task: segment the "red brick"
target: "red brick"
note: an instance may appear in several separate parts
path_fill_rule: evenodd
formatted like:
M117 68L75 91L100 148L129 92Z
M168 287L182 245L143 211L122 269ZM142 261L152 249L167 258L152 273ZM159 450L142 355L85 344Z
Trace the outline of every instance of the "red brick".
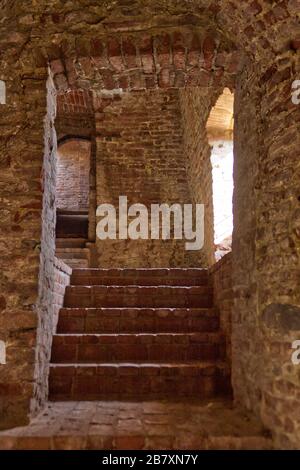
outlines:
M193 34L190 45L188 53L188 64L194 66L199 66L200 57L201 53L201 41L198 35L197 34Z
M173 53L173 59L174 65L176 69L181 69L185 70L186 66L186 52L185 41L183 35L178 32L173 34L173 47L172 45Z
M168 34L164 34L156 37L154 42L157 61L161 68L168 67L171 65L171 39L169 35Z
M135 43L133 39L129 37L125 38L123 38L122 43L122 47L125 61L128 68L136 68L138 65L137 56L137 52Z
M115 69L116 71L120 72L124 70L124 65L122 57L121 44L118 38L112 38L108 40L107 47L108 57L111 64Z
M143 70L148 74L153 72L155 67L154 65L153 50L152 41L152 37L150 36L144 36L141 40L138 46L139 52L140 53Z

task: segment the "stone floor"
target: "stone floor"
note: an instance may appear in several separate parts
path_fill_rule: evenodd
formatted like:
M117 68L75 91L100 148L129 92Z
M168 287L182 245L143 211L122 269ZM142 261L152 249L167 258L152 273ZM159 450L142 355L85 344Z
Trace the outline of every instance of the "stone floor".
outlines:
M168 401L144 402L65 402L48 403L46 407L28 426L0 432L0 449L102 449L106 450L121 449L135 450L139 449L166 450L175 449L179 450L190 449L272 449L272 442L267 433L258 422L244 413L233 408L231 402L222 400L210 402L206 401L172 402Z

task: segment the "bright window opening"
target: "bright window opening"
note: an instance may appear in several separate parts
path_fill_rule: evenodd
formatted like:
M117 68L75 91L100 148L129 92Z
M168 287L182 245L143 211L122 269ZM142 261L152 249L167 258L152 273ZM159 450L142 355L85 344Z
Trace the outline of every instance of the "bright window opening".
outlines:
M211 157L213 184L214 226L214 232L215 254L217 260L230 251L231 251L233 224L232 201L233 191L233 110L234 96L229 89L225 89L223 93L219 98L215 106L212 110L208 121L207 128L209 142L212 148Z

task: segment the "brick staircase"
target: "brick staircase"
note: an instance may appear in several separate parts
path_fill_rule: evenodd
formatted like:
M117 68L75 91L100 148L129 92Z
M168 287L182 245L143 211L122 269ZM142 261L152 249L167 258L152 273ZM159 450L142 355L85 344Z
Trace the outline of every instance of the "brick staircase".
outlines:
M79 400L150 400L172 397L181 399L187 397L208 398L230 395L230 372L225 360L225 338L220 330L218 313L213 306L213 294L206 269L74 269L70 285L66 290L64 307L60 312L57 332L53 340L49 382L51 401Z
M83 238L56 238L56 257L63 260L64 262L72 268L88 268L90 264L90 251L87 247L88 240Z

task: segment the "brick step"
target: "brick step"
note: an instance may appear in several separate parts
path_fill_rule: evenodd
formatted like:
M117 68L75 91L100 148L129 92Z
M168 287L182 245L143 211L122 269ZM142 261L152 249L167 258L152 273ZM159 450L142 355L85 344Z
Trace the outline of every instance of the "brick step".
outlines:
M71 259L88 259L89 255L89 249L87 248L57 248L56 251L56 255L58 258Z
M199 360L209 361L224 358L225 354L225 341L224 336L219 333L188 333L184 334L180 333L171 334L167 333L161 333L157 334L105 334L54 335L53 339L51 363L120 362L129 361L148 362L153 362L160 361L162 357L168 362L188 361Z
M160 285L179 286L207 285L208 281L208 271L205 269L178 269L174 268L172 269L98 269L74 270L71 280L71 285L80 285L84 286L91 285L129 285L152 286Z
M50 365L49 390L51 401L64 400L78 400L82 401L91 400L146 400L161 399L171 397L187 397L208 398L227 395L231 394L230 376L228 367L222 363L196 362L171 364L167 363L155 364L133 363L114 364L58 365Z
M64 307L146 307L156 308L165 307L194 307L209 308L213 306L212 288L204 286L182 287L158 286L67 286L65 296Z
M87 259L66 259L62 257L59 258L66 264L73 269L80 268L88 268L89 266L89 260Z
M57 238L56 241L56 247L57 249L66 248L85 248L86 244L88 241L87 239L81 238Z
M219 317L218 312L214 309L180 308L174 309L129 308L64 308L60 310L57 331L59 333L134 333L142 332L147 333L159 332L163 333L174 332L211 332L216 331L219 327Z
M56 238L88 238L88 211L62 211L57 211L56 232Z

